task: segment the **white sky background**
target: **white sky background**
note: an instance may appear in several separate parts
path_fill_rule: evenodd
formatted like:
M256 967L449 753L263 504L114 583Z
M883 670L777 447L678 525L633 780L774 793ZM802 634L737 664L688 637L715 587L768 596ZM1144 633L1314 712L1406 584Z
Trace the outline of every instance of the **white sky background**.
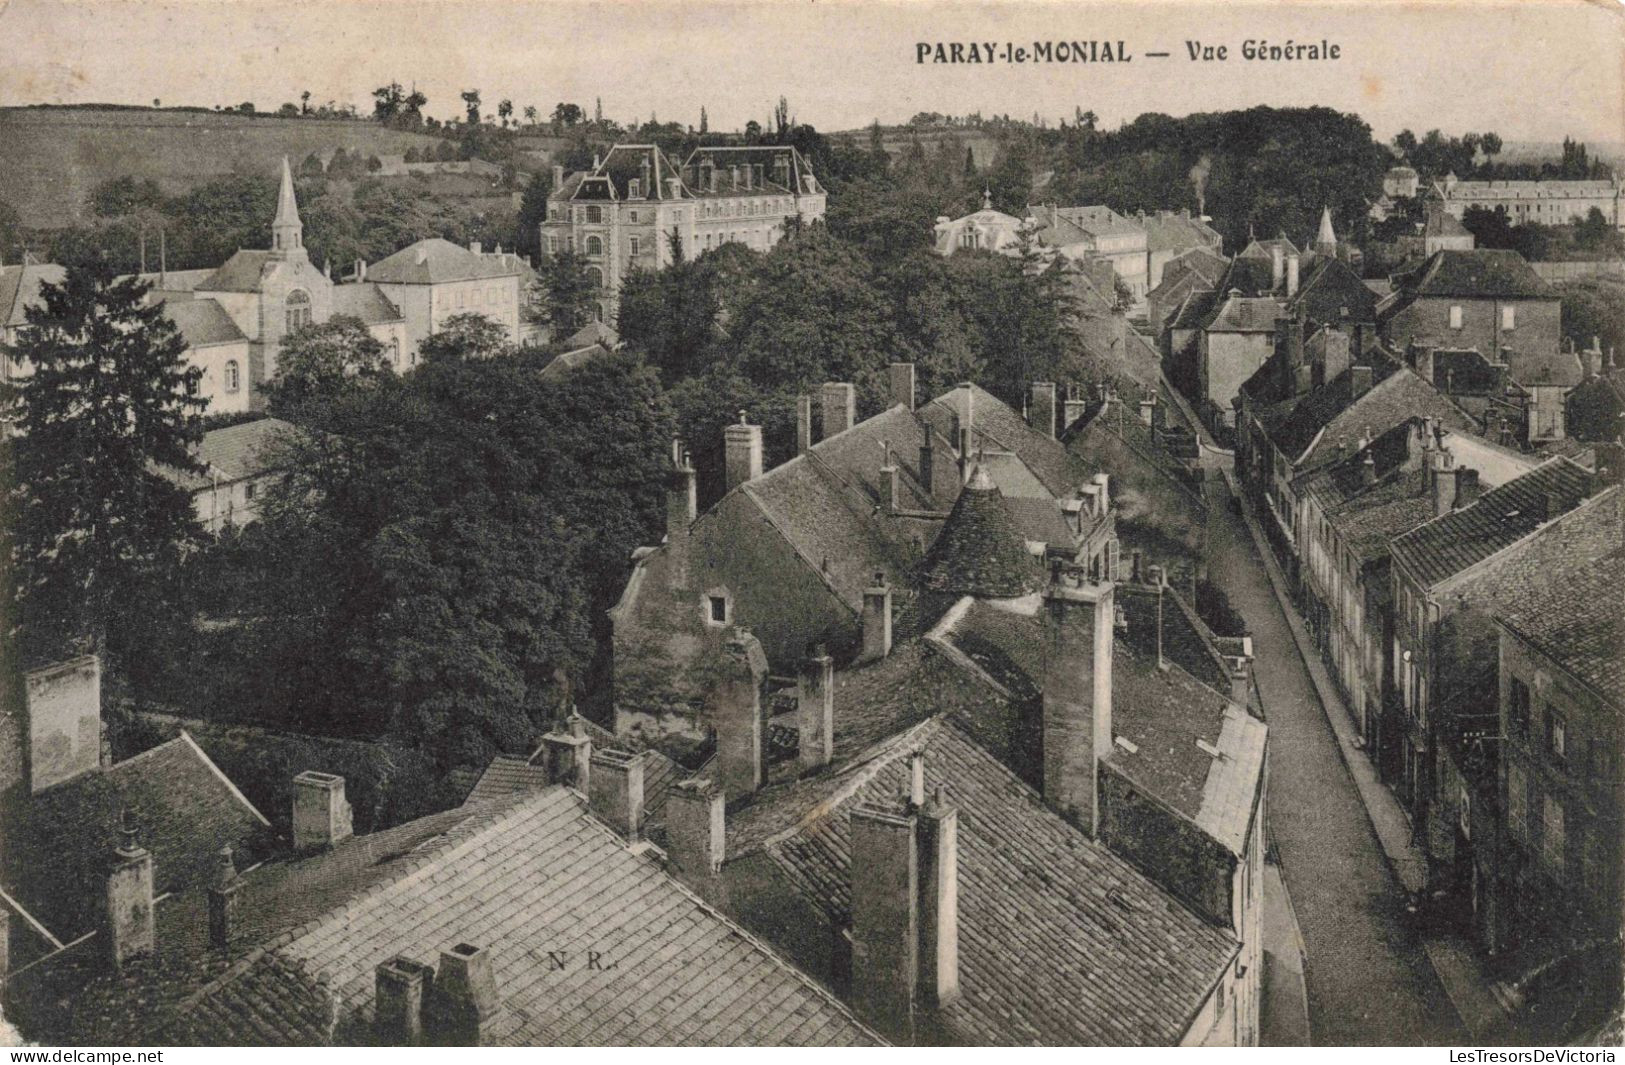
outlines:
M461 112L460 90L478 87L489 111L504 97L547 114L559 100L578 102L589 113L600 95L609 118L696 122L703 103L714 130L737 129L751 117L765 123L780 93L800 120L827 131L905 120L919 110L1070 118L1075 105L1095 111L1109 128L1146 110L1182 114L1257 105L1324 105L1361 114L1383 140L1401 129L1494 130L1508 140L1557 141L1567 134L1598 143L1625 140L1625 8L1616 0L1528 0L1501 2L1231 4L1067 2L855 2L664 0L589 2L358 0L0 0L0 104L89 102L233 105L249 99L264 110L298 98L301 89L370 111L370 89L392 80L416 84L430 99L428 112L444 118ZM1169 50L1171 59L1137 58L1127 65L917 66L915 42L1072 40L1124 38L1130 51ZM1242 62L1237 53L1248 38L1338 42L1343 59L1319 64ZM1185 60L1185 40L1194 38L1230 45L1230 62L1199 64Z

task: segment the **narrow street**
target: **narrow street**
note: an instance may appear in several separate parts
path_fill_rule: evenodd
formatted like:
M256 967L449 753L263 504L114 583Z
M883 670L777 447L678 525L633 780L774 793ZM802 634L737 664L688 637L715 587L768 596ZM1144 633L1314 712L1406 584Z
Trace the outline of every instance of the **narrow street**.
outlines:
M1312 1040L1316 1044L1442 1045L1469 1038L1417 938L1406 926L1403 889L1391 872L1295 645L1260 558L1241 518L1231 511L1231 493L1215 469L1208 481L1210 577L1245 617L1253 635L1257 681L1270 727L1269 830L1278 847L1283 876L1296 908L1307 955L1307 989Z

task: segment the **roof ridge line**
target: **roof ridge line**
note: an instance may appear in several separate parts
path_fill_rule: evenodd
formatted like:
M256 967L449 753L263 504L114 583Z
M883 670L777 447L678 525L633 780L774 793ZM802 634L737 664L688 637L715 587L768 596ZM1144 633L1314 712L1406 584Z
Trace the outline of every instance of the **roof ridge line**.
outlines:
M270 827L270 822L264 816L196 742L183 726L179 735L201 760L209 770L213 772L230 791L265 827Z

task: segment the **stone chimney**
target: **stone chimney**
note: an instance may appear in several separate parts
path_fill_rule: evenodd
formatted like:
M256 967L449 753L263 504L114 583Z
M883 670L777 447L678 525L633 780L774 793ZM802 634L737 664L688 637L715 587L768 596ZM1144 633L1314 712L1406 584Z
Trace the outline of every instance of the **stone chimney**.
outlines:
M1362 460L1361 469L1361 483L1366 486L1375 485L1378 479L1374 456L1368 451Z
M425 1002L434 983L435 973L433 968L398 954L394 959L377 964L375 971L374 1035L383 1046L413 1046L422 1044Z
M565 173L563 165L554 165L552 168L552 193L557 194L564 184Z
M488 1032L491 1023L501 1011L492 957L488 950L464 942L441 952L439 969L426 997L424 1009L424 1027L429 1043L440 1046L478 1046Z
M750 424L744 411L740 411L738 423L726 427L724 431L725 455L725 490L730 491L742 484L759 477L763 468L762 426Z
M1051 382L1035 382L1031 384L1030 425L1036 430L1052 438L1056 435L1055 423L1056 413L1056 385Z
M855 389L852 384L831 382L823 384L821 392L822 422L823 439L828 439L852 427L855 422Z
M601 749L591 752L590 759L589 806L594 815L631 843L640 841L644 814L644 778L645 760L642 752L629 752L616 749Z
M471 241L469 245L469 251L476 256L481 255L483 251L482 243L478 241Z
M852 999L859 1015L892 1041L900 1044L918 1042L933 1010L958 997L957 813L938 796L927 808L909 801L861 802L851 816Z
M1272 290L1280 290L1284 284L1284 264L1283 259L1284 253L1282 248L1278 243L1272 245L1270 250L1271 258L1271 284Z
M1096 516L1103 517L1108 511L1110 507L1109 487L1110 475L1104 472L1093 474L1092 483L1095 487L1095 497L1098 510Z
M231 945L233 927L243 884L236 871L231 847L227 844L218 852L215 878L207 892L207 912L210 946L220 950L227 950Z
M1148 397L1140 400L1138 404L1139 419L1142 424L1149 427L1153 425L1156 402L1155 397Z
M887 507L889 513L896 514L903 510L899 465L891 450L889 442L884 442L885 456L880 472L887 488Z
M1455 501L1457 482L1453 455L1446 449L1439 449L1434 454L1431 473L1434 501L1434 513L1436 517L1450 513L1455 507Z
M816 770L830 763L833 758L834 661L822 644L801 664L798 688L797 719L799 739L798 758L800 769L804 772Z
M1298 253L1291 253L1286 258L1286 276L1285 281L1286 287L1285 291L1288 298L1295 296L1299 290L1300 268L1300 261Z
M353 833L351 808L345 797L345 782L342 776L307 769L294 778L293 815L292 822L294 847L298 852L329 848L350 837Z
M760 643L746 628L734 628L723 646L722 677L717 687L712 710L717 739L718 780L729 796L741 797L755 793L764 783L764 772L766 727L762 699L762 686L767 677L767 660Z
M1365 395L1371 389L1373 382L1373 371L1371 366L1365 365L1355 365L1350 368L1350 402L1357 400Z
M697 477L689 453L680 441L673 440L674 464L671 486L668 491L667 522L666 533L669 540L685 533L697 517Z
M725 793L712 780L696 778L678 783L669 790L664 812L666 824L668 860L687 878L703 880L717 874L725 855Z
M590 788L592 741L586 733L584 720L578 715L572 713L569 718L543 737L539 750L532 757L531 762L540 761L548 784L569 786L587 794Z
M1086 400L1074 398L1069 395L1063 402L1063 431L1071 428L1083 415L1087 407Z
M806 453L812 446L812 397L804 394L796 396L796 431L797 451L798 455Z
M125 809L120 828L121 841L115 852L105 887L105 944L110 962L117 968L134 959L151 955L155 950L154 866L151 854L139 844L137 827L130 812Z
M929 427L925 427L923 441L919 449L919 481L927 493L934 494L934 446L933 435Z
M866 662L886 658L890 653L892 641L892 592L883 573L876 572L874 583L864 590L862 621L863 631L863 647L860 661Z
M1466 467L1459 467L1455 470L1456 484L1454 507L1460 509L1470 506L1478 500L1482 491L1478 470Z
M100 661L95 655L88 655L29 671L24 677L29 744L27 762L31 794L100 768L101 748L100 687Z
M916 379L914 363L890 363L889 368L889 377L892 406L901 405L910 410L915 408Z
M1112 676L1114 613L1113 586L1109 583L1088 583L1076 572L1063 572L1045 594L1048 617L1042 705L1043 789L1046 801L1092 836L1098 834L1097 763L1112 752Z

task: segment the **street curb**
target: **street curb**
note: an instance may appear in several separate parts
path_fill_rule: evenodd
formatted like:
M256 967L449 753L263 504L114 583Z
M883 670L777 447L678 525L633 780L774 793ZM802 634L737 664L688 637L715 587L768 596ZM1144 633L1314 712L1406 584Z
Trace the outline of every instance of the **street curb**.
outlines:
M1297 610L1284 589L1285 579L1254 517L1247 511L1246 502L1230 470L1221 468L1221 473L1232 496L1240 505L1240 512L1251 539L1260 556L1273 593L1282 611L1312 688L1333 733L1339 757L1350 776L1378 843L1392 874L1401 887L1409 888L1407 876L1386 844L1374 810L1367 801L1355 768L1351 763L1346 739L1336 720L1338 712L1333 705L1342 706L1340 697L1329 701L1311 663L1311 649L1306 647L1305 638L1293 622ZM1458 1000L1459 993L1437 963L1425 937L1420 937L1419 944L1464 1030L1479 1038Z

